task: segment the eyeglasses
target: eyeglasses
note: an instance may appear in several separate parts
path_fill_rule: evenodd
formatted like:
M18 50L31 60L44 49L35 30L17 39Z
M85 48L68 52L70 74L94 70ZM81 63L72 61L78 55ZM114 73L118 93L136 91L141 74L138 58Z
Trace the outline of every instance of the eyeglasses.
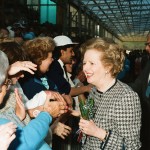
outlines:
M150 43L148 42L144 44L146 45L144 46L149 46L150 48Z
M12 80L10 79L6 79L6 80L3 85L7 85L6 86L7 91L12 84Z

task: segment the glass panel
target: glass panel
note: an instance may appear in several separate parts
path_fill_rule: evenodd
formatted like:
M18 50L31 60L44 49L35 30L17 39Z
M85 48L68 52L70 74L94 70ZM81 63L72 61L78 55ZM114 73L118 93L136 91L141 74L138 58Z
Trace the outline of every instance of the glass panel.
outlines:
M40 23L43 23L47 21L51 23L56 24L56 6L54 4L56 3L49 1L51 0L41 0L40 15ZM41 5L46 4L43 6Z
M41 0L41 4L49 4L47 3L51 0Z
M27 0L27 5L38 5L38 0Z

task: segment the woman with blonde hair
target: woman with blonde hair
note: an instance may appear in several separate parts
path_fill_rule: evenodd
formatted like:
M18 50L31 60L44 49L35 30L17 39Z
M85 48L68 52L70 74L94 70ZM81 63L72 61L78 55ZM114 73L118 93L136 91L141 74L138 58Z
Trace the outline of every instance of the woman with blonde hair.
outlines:
M100 149L111 150L118 150L127 149L138 150L141 146L140 139L141 117L141 107L139 98L137 94L127 85L123 83L116 78L118 74L122 69L124 60L124 56L123 53L117 44L108 39L98 38L93 38L84 43L81 47L81 49L84 54L83 63L83 70L87 78L87 82L93 84L94 86L89 96L91 98L94 100L94 105L93 109L95 110L93 116L90 120L80 119L79 125L81 130L87 136L85 141L82 140L83 144L83 150L89 150L93 149L96 150Z

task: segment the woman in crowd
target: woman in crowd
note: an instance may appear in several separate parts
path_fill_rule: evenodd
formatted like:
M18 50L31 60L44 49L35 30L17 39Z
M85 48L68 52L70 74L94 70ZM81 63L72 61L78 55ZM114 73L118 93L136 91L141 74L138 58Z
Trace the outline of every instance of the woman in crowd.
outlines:
M12 122L9 122L9 123L1 125L0 126L0 149L7 150L11 142L15 139L16 135L15 134L17 126ZM8 60L5 54L4 53L0 51L0 60L2 63L0 66L0 93L1 93L4 88L4 91L6 87L4 86L3 88L2 85L5 81L6 75L7 74L7 70L9 66ZM5 94L4 92L4 94L0 94L0 104L3 102L3 98ZM13 67L11 72L12 74L13 72Z
M24 48L25 51L28 56L29 60L30 60L36 64L37 64L37 70L35 74L36 75L25 74L25 77L19 80L20 83L24 93L27 97L29 99L30 99L38 93L42 91L45 91L48 95L49 91L53 92L52 91L59 94L59 92L56 85L55 84L51 79L47 77L46 73L48 70L50 65L53 60L52 55L53 47L54 49L55 45L54 40L49 37L38 37L25 43ZM71 131L71 128L61 123L57 120L51 127L53 133L57 134L59 136L64 139ZM68 100L70 103L70 97L65 96L67 95L62 95L68 103ZM35 111L30 111L29 109L30 116L34 118L33 113ZM50 137L50 141L47 137L47 142L51 144L51 139ZM29 90L29 87L33 87L31 88Z
M36 117L38 118L31 120L27 126L23 126L23 124L16 123L17 125L16 138L11 144L9 147L9 149L22 149L20 150L27 149L37 149L50 150L51 148L44 142L44 138L45 138L48 132L49 126L52 120L52 117L46 112L42 112ZM0 53L4 55L0 55L0 56L5 57L0 59L0 60L4 62L0 62L0 64L4 63L5 65L5 66L0 68L0 71L3 78L0 79L4 81L0 81L1 85L0 99L2 103L3 101L3 99L7 91L5 90L7 90L10 83L9 80L5 79L7 78L7 72L9 65L6 65L8 62L6 55L5 56L1 50L0 52ZM16 74L18 71L23 70L30 70L31 73L33 71L29 68L33 68L34 71L35 69L36 64L35 66L33 63L27 61L25 62L18 62L14 64L12 64L10 69L9 71L10 75ZM0 114L0 124L4 124L11 121L9 120L12 120L13 122L17 119L15 115L17 114L13 113L15 114L12 113L10 114L5 113L6 114ZM65 107L62 102L62 107L58 105L56 101L54 105L52 103L51 108L51 115L54 117L58 116L60 114L60 110L64 108ZM25 110L22 102L17 91L18 90L15 90L16 100L18 104L18 108L17 106L16 109L20 109L20 113L25 117ZM34 144L31 142L34 137L35 141ZM10 137L12 134L14 133L10 133ZM24 68L28 68L29 69L24 69ZM31 133L32 130L32 135ZM11 118L10 116L11 114Z
M58 93L54 92L51 91L51 95L46 95L46 93L44 91L39 93L29 101L29 100L24 94L18 82L19 78L25 77L24 76L23 72L20 72L14 75L8 77L11 78L11 83L12 85L7 93L6 99L4 104L5 106L6 107L1 107L0 111L1 113L4 112L8 111L8 109L15 109L16 103L15 97L14 94L14 89L16 88L18 89L21 96L26 109L29 110L30 113L34 113L34 110L39 111L43 110L43 106L43 104L45 108L44 109L45 111L49 112L48 107L49 103L46 103L45 102L46 98L54 98L58 100L59 101L64 101L63 99ZM12 42L8 41L10 42L4 42L0 44L0 49L5 52L9 60L9 63L10 65L18 61L22 61L27 60L27 58L25 52L20 45L19 46L16 42ZM28 123L30 120L29 116L27 114L26 117L23 121L19 116L19 112L16 112L17 116L24 122L22 123L28 124ZM24 68L28 68L29 65L30 67L30 64L24 62L24 63L26 67ZM45 103L45 106L44 104Z
M95 112L92 120L86 120L82 118L79 123L80 128L85 135L87 135L83 145L84 150L98 149L113 150L117 150L128 149L137 150L141 147L140 138L141 116L141 110L140 101L138 95L128 86L120 81L116 79L117 74L120 72L123 66L124 58L123 52L121 50L116 44L108 39L97 38L93 38L84 43L81 47L81 49L84 53L83 64L83 70L87 78L87 82L92 84L95 86L90 93L89 97L94 98L94 106Z

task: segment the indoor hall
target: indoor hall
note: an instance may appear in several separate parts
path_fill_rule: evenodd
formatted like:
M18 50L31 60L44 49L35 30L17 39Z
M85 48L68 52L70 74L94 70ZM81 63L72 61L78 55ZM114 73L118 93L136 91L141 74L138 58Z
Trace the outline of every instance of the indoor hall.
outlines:
M36 72L36 77L40 78L40 84L42 84L49 90L51 89L60 94L64 93L70 95L73 100L71 110L81 109L82 100L85 98L84 104L85 102L90 101L91 95L95 98L96 107L92 108L93 113L97 115L94 120L99 128L97 130L103 129L101 134L95 135L95 133L85 134L80 123L80 117L66 114L55 122L55 118L49 125L52 126L49 128L48 135L44 141L48 146L54 150L69 150L92 149L97 149L98 145L102 145L99 148L105 150L110 149L114 150L121 145L121 149L133 149L150 150L150 123L149 119L150 113L150 104L149 71L150 65L149 61L150 45L150 37L149 33L150 27L150 21L149 17L150 13L150 4L149 0L12 0L0 0L0 50L4 51L8 45L8 50L14 47L19 50L23 48L25 50L26 60L23 55L24 51L20 54L20 57L17 56L17 51L9 55L13 56L16 52L16 61L32 61L35 59L32 55L33 51L26 52L29 48L31 51L33 47L29 43L30 41L35 42L35 47L40 47L40 42L49 41L45 44L50 44L51 41L50 54L53 54L51 61L56 59L54 50L65 45L59 45L69 41L66 46L71 45L72 52L71 57L72 61L69 65L71 71L66 73L66 68L63 68L64 74L63 82L64 79L71 85L67 85L59 89L59 85L56 84L58 76L52 75L51 68L51 62L49 64L48 73L40 75ZM113 125L109 121L109 119L115 121L111 118L113 113L112 106L107 104L111 108L104 110L105 104L102 109L109 114L100 113L99 109L102 105L97 102L97 97L103 97L107 90L103 91L99 90L100 94L94 91L95 86L97 90L97 84L86 77L91 76L87 73L85 57L83 58L82 50L87 50L84 45L88 46L88 41L95 43L97 39L104 41L111 46L117 44L118 46L124 54L122 69L115 74L115 80L118 84L120 83L127 91L132 93L130 96L126 95L129 98L128 101L133 98L136 103L127 103L128 106L134 105L136 109L128 107L122 112L120 114L127 113L127 121L129 130L125 133L121 130L117 130L123 122ZM44 109L45 102L43 102L38 109L26 113L31 117L27 122L31 119L35 118L32 114L41 113ZM24 81L18 80L22 89L24 94L30 88L24 88L24 83L27 80L25 75ZM110 83L107 83L108 80L104 78L105 84L113 88L116 83L110 86L114 80L110 80ZM72 88L81 88L75 95ZM133 117L136 123L133 125L130 121L130 117ZM41 76L48 77L48 86L45 78L41 78ZM117 56L111 66L115 65L116 61L118 57ZM112 54L110 51L108 56L117 55L117 53ZM33 98L33 95L28 98L28 93L26 93L27 99ZM43 62L45 58L41 47L41 52L43 55ZM34 62L37 66L38 64L37 70L41 64ZM103 116L102 118L98 118L98 114ZM137 130L129 129L133 127L138 129ZM39 56L34 55L38 61ZM132 136L128 139L130 131ZM53 48L53 42L55 42L55 48ZM12 44L18 44L19 48ZM67 107L70 107L69 103L67 101ZM125 125L120 127L127 129ZM106 75L110 72L107 70L105 74ZM122 58L122 54L120 52L120 59ZM100 119L104 121L101 125ZM60 35L62 39L62 43L59 37ZM79 80L81 84L75 82ZM33 88L35 92L37 86ZM95 41L89 41L94 38ZM81 98L78 95L83 94ZM118 116L116 111L116 120ZM95 57L92 52L91 56ZM130 91L130 87L134 91ZM132 113L133 109L136 113ZM51 38L48 41L47 37ZM119 126L116 131L116 126ZM112 93L107 96L113 95ZM82 129L84 134L82 135ZM9 113L5 110L7 114ZM103 132L103 137L101 137Z

